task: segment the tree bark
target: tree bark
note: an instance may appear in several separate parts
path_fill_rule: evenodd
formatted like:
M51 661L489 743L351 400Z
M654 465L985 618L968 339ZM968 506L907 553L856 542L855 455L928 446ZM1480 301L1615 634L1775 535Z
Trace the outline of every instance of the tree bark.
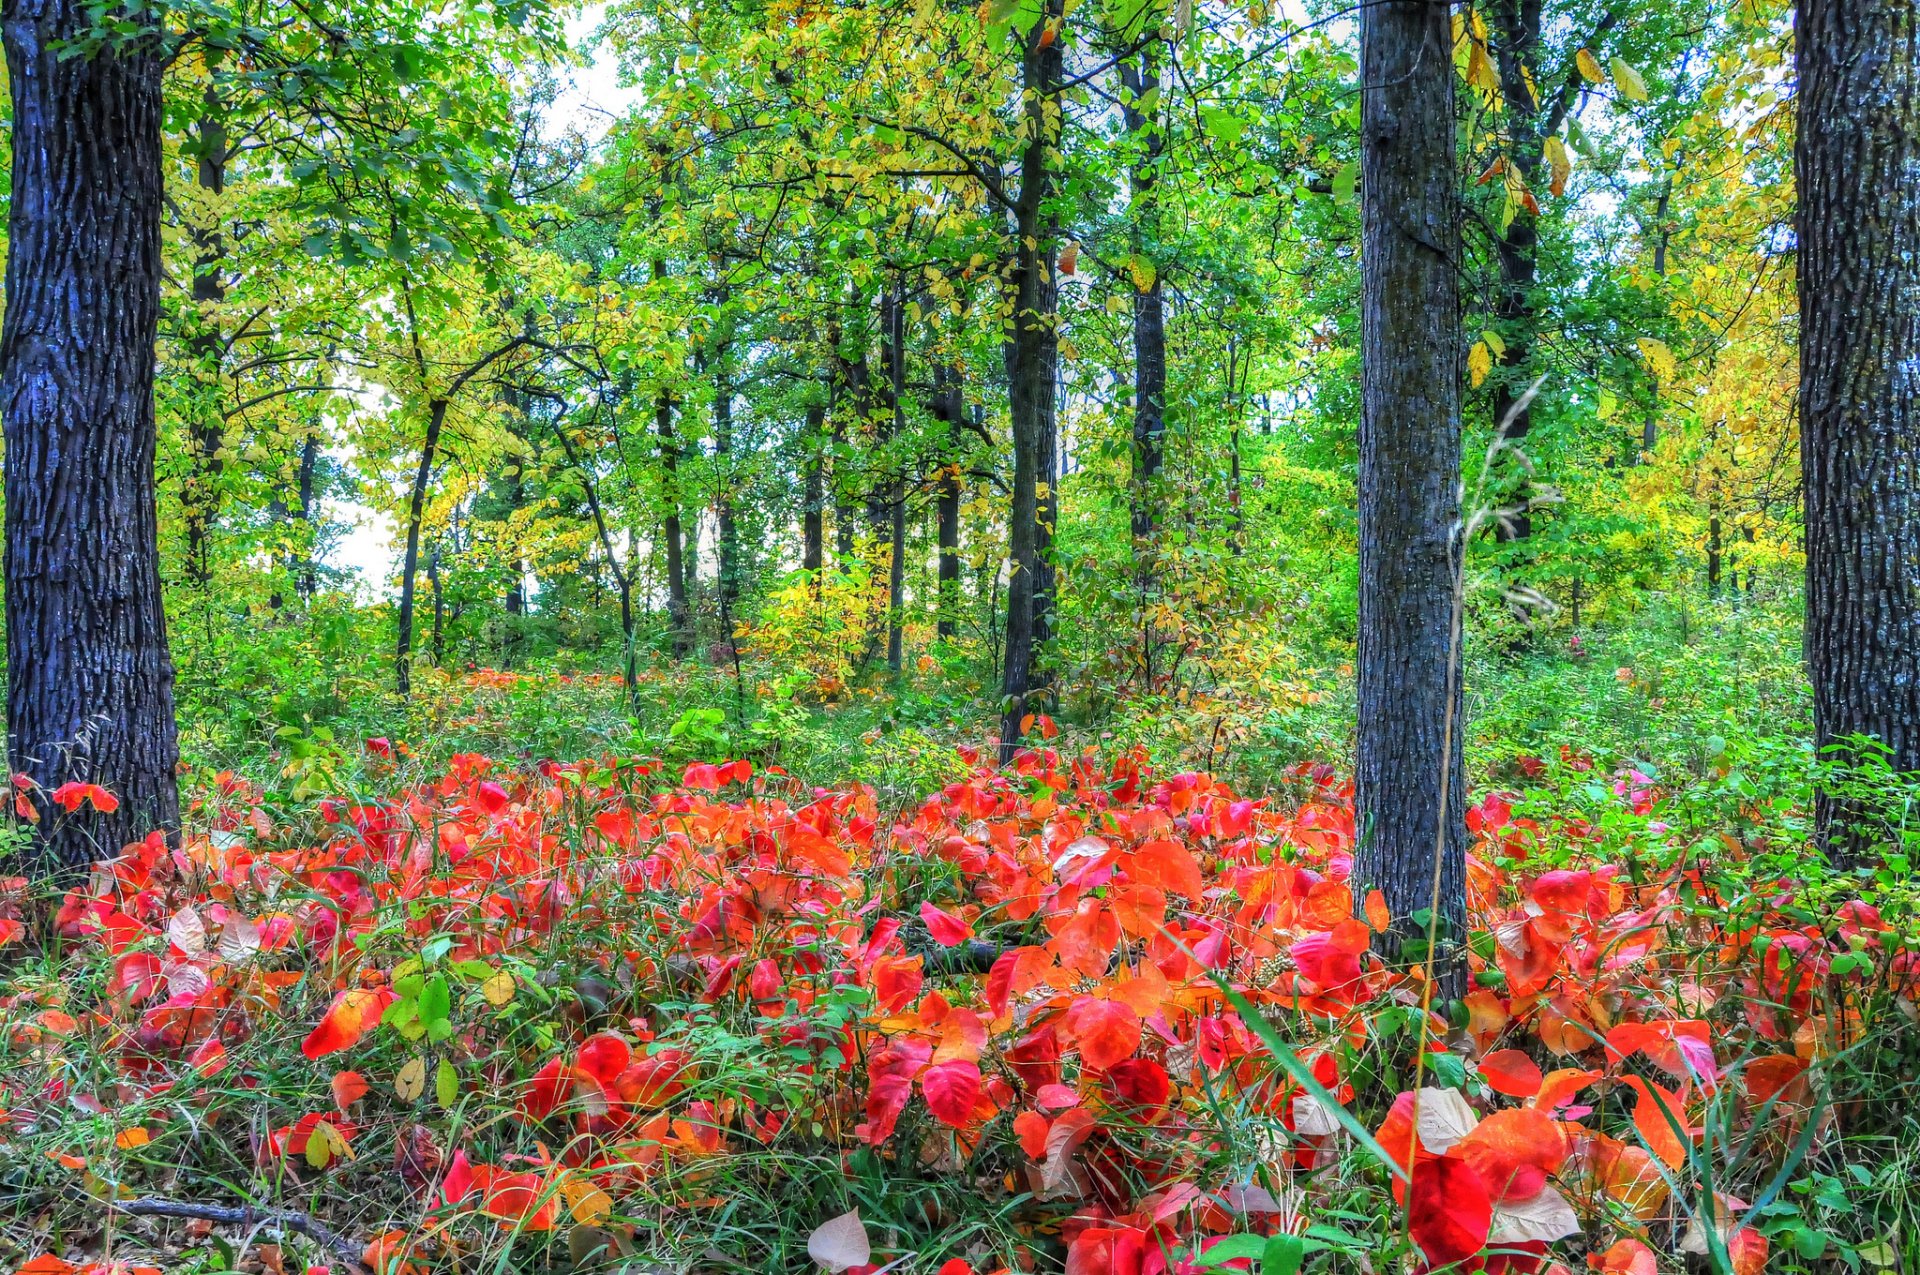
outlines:
M1156 267L1150 288L1135 288L1133 299L1134 405L1132 436L1131 527L1137 584L1143 595L1153 586L1156 569L1156 494L1153 489L1164 459L1164 403L1167 370L1164 285ZM1142 97L1160 88L1157 69L1151 52L1142 52L1137 69L1126 61L1121 64L1123 86L1129 94L1123 118L1129 134L1141 138L1142 155L1129 171L1133 213L1132 251L1144 255L1150 245L1158 161L1164 148L1164 137L1137 105Z
M5 570L9 764L35 781L41 819L37 867L50 873L77 869L154 830L178 826L174 678L163 610L154 486L155 428L153 389L161 282L162 68L157 40L141 39L85 50L93 18L75 0L6 0L3 37L10 79L13 153L4 328L0 333L0 416L4 417ZM116 812L66 815L43 797L67 781L97 782L119 797Z
M931 415L945 426L936 499L936 538L938 547L936 636L943 641L957 636L960 607L960 580L959 533L961 498L959 432L962 428L966 405L960 369L956 366L940 366L935 369L935 391L930 407Z
M396 690L403 697L410 694L417 577L421 534L426 500L449 400L444 397L433 397L428 404L428 425L415 478L409 493L406 543L402 563L401 588L396 637Z
M1362 888L1380 888L1395 922L1386 950L1405 953L1436 893L1447 954L1434 969L1443 996L1464 992L1465 882L1460 692L1453 668L1460 435L1459 229L1455 180L1454 88L1448 7L1425 0L1381 0L1361 13L1363 108L1361 177L1363 194L1362 413L1359 437L1359 584L1356 877Z
M905 485L898 461L889 459L884 488L887 506L887 526L889 546L887 632L887 662L891 672L902 672L904 656L904 597L906 506ZM903 433L905 377L905 300L897 281L883 310L890 413L886 431L889 445Z
M1796 27L1799 117L1795 148L1801 329L1799 397L1806 539L1806 657L1814 694L1816 744L1846 760L1850 736L1875 737L1899 772L1920 771L1920 410L1920 58L1912 0L1801 0ZM1851 862L1875 849L1871 813L1822 791L1816 799L1815 838L1835 859Z
M1061 15L1061 0L1048 0L1026 37L1022 79L1028 140L1021 153L1019 193L1014 206L1014 261L1009 280L1013 302L1012 328L1004 350L1009 380L1010 429L1014 455L1009 520L1009 578L1002 687L1002 716L998 756L1003 764L1011 761L1024 733L1023 724L1046 680L1038 658L1049 631L1053 584L1050 551L1056 495L1054 478L1056 442L1054 383L1058 343L1052 230L1042 213L1052 183L1049 155L1057 139L1059 120L1057 96L1062 72L1061 42L1047 35Z
M664 511L662 520L670 636L673 658L684 661L693 649L693 634L683 544L684 540L677 475L680 450L674 427L674 402L670 391L662 388L655 397L656 433L660 448Z
M194 228L191 236L196 251L190 292L195 310L188 347L195 383L188 432L191 464L182 500L187 539L187 576L197 587L204 588L212 577L208 532L218 513L218 486L223 466L219 452L223 444L222 385L223 340L216 308L224 299L225 242L217 215L212 226ZM203 97L204 112L197 125L194 146L197 151L196 179L201 190L217 200L224 192L227 155L226 129L218 97L210 84Z
M808 403L805 409L803 451L802 568L815 576L812 585L817 598L820 591L819 575L824 563L826 404L821 401Z

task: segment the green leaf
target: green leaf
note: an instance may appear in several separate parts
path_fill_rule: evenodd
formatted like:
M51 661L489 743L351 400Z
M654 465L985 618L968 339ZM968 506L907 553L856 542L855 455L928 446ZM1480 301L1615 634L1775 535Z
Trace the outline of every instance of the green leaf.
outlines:
M1297 1275L1303 1264L1307 1251L1307 1242L1297 1236L1281 1233L1269 1238L1260 1259L1259 1275Z
M1332 194L1337 201L1343 203L1351 203L1355 201L1359 179L1359 165L1357 161L1348 161L1338 169L1332 181Z
M1222 108L1204 107L1200 110L1207 132L1223 144L1231 146L1238 142L1246 127L1246 122Z

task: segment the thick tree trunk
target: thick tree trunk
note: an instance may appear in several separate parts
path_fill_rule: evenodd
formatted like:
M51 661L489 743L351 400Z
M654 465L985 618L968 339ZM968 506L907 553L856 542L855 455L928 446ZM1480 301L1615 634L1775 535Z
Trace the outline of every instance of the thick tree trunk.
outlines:
M396 690L403 697L410 694L417 579L421 533L428 490L449 402L445 397L434 397L429 404L427 429L416 474L409 495L406 543L402 562L401 587L396 640Z
M680 450L674 427L674 402L670 392L662 388L655 397L656 434L659 441L664 509L662 524L667 592L667 602L672 654L676 660L684 660L692 652L693 638L677 474Z
M1920 72L1920 24L1912 0L1801 0L1796 29L1799 94L1795 163L1799 201L1800 405L1806 544L1806 654L1814 695L1816 744L1826 750L1856 735L1873 736L1889 750L1889 762L1900 772L1920 770ZM1816 838L1836 858L1850 862L1875 848L1869 814L1822 792L1816 801Z
M1437 900L1448 953L1434 970L1443 996L1464 991L1464 962L1454 956L1465 936L1465 839L1459 686L1453 668L1460 436L1458 239L1451 31L1447 6L1422 0L1383 0L1362 11L1363 381L1359 452L1359 589L1356 879L1363 888L1381 888L1396 926L1388 946L1398 949L1423 928L1413 918Z
M1052 179L1048 158L1058 132L1057 94L1062 68L1061 43L1045 34L1060 15L1060 0L1049 0L1027 36L1023 80L1029 140L1022 151L1020 184L1014 219L1013 318L1005 353L1009 382L1009 412L1014 456L1009 521L1009 582L1005 633L999 761L1011 762L1046 679L1038 658L1049 631L1053 583L1050 553L1054 511L1057 507L1055 381L1058 339L1054 324L1056 295L1051 228L1041 214Z
M153 388L161 281L162 63L157 46L137 40L77 54L95 17L74 0L6 0L4 34L11 95L13 153L4 329L0 334L0 406L5 438L5 579L9 764L35 781L41 818L41 868L74 870L178 819L173 675L163 611L154 487L155 426ZM97 782L119 797L115 813L66 815L43 796L67 781Z
M216 215L213 225L194 229L192 237L196 253L191 290L195 311L188 347L195 384L188 430L191 465L182 500L187 539L187 576L197 587L205 588L212 573L208 532L218 513L218 487L223 467L220 452L225 437L222 398L223 341L216 307L224 300L225 241ZM216 200L224 191L227 155L226 130L217 95L210 85L203 98L205 111L196 128L197 185Z

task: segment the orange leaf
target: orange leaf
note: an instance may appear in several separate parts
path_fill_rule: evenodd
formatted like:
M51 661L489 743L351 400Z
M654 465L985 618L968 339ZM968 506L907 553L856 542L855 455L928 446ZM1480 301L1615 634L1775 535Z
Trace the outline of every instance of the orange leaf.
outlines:
M1629 1075L1621 1079L1639 1095L1634 1114L1634 1126L1650 1150L1671 1168L1679 1168L1686 1163L1691 1132L1686 1124L1685 1105L1677 1094L1639 1076Z
M321 1020L303 1041L301 1048L306 1057L314 1060L351 1047L372 1027L377 1024L387 1008L398 997L389 989L353 988L338 994Z
M1364 907L1367 923L1377 932L1384 933L1390 928L1391 916L1382 891L1374 888L1366 896Z
M1495 1203L1532 1198L1545 1186L1548 1175L1558 1171L1568 1154L1567 1141L1558 1124L1539 1110L1525 1107L1496 1111L1483 1118L1451 1152L1473 1166Z
M1099 999L1083 995L1075 1000L1068 1010L1065 1021L1066 1030L1076 1041L1083 1064L1094 1069L1103 1070L1131 1056L1138 1047L1141 1036L1141 1019L1132 1007L1119 1001Z
M1125 862L1127 873L1132 880L1157 887L1170 894L1179 894L1197 901L1205 890L1200 866L1191 852L1179 842L1168 839L1156 839L1147 842Z
M1479 1065L1479 1075L1494 1091L1510 1097L1531 1098L1541 1090L1542 1075L1537 1064L1524 1052L1514 1049L1504 1049L1486 1056Z
M335 1073L331 1079L330 1085L337 1108L344 1112L355 1102L365 1096L369 1089L369 1083L359 1072L344 1070Z
M943 947L952 947L974 938L974 931L971 925L924 900L920 906L920 916L934 942Z

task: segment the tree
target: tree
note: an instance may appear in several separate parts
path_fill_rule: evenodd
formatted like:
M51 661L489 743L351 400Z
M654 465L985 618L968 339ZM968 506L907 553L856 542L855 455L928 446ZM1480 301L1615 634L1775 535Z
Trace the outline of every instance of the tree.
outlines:
M1358 719L1356 789L1359 846L1354 870L1363 886L1381 888L1395 923L1395 947L1415 931L1414 913L1438 904L1452 940L1464 935L1465 884L1460 692L1454 669L1460 421L1459 225L1455 169L1454 85L1448 10L1425 0L1386 0L1363 9L1361 22L1363 256L1362 407L1359 441ZM1445 994L1461 994L1464 962L1447 961L1441 972Z
M161 279L161 122L163 51L150 31L102 41L93 32L93 10L70 0L9 0L3 14L13 108L13 158L4 329L0 336L0 405L5 421L5 548L9 765L38 785L45 866L76 868L178 818L173 680L162 601L154 479L155 426L153 384ZM85 821L58 817L43 795L69 780L102 784L118 798L118 808Z
M1920 770L1920 412L1914 368L1920 365L1920 22L1909 0L1801 0L1797 21L1798 127L1796 146L1801 343L1799 396L1806 539L1806 657L1814 694L1816 745L1825 750L1861 734L1879 740L1898 771ZM1823 791L1816 803L1816 839L1837 858L1849 861L1870 847L1863 813Z

